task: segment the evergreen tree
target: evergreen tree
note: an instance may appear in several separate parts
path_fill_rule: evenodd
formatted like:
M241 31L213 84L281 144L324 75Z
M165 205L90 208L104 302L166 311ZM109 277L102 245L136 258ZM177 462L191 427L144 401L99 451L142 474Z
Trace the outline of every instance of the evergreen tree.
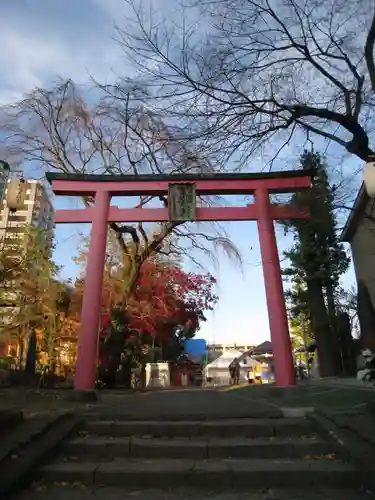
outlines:
M339 287L339 280L342 274L348 269L349 259L338 239L336 230L337 224L333 209L334 188L330 186L325 166L319 153L305 151L301 157L301 168L307 170L314 170L313 186L311 190L295 193L292 197L292 204L302 207L307 207L311 217L307 220L292 221L285 224L286 229L294 232L294 246L284 254L290 261L289 267L284 270L284 275L290 277L293 283L301 285L298 292L292 290L289 295L291 302L296 310L303 308L307 309L312 328L317 344L321 376L332 376L340 373L340 353L338 337L338 328L336 304L336 297Z

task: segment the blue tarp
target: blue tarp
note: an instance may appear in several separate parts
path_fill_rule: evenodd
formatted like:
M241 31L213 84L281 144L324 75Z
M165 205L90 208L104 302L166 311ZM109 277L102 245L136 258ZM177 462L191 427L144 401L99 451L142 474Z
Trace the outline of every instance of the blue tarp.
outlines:
M203 357L206 357L207 349L207 344L205 340L203 339L187 339L185 342L185 352L189 357L190 359L198 361L201 361Z

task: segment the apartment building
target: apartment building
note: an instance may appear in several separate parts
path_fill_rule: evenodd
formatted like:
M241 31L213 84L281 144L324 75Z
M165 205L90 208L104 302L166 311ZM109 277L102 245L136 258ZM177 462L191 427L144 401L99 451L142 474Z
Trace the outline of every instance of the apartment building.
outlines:
M26 180L26 194L23 205L19 210L15 211L10 210L6 203L7 185L12 180L8 180L0 185L0 190L5 194L1 197L0 228L0 243L3 249L7 246L11 247L14 240L17 240L17 245L14 246L15 251L19 252L19 243L20 239L24 238L28 226L33 226L45 230L53 236L54 222L54 209L44 186L41 182L34 180ZM1 285L2 289L2 300L0 306L0 331L6 329L7 325L11 324L14 317L17 312L19 297L19 292L7 282L5 290L3 284ZM9 255L13 255L11 251Z
M0 218L0 240L6 235L17 234L22 235L25 231L25 227L29 225L50 231L53 231L54 225L53 219L54 217L54 209L44 186L41 182L34 180L27 180L27 189L23 207L15 212L12 212L7 206L6 201L7 187L5 186Z

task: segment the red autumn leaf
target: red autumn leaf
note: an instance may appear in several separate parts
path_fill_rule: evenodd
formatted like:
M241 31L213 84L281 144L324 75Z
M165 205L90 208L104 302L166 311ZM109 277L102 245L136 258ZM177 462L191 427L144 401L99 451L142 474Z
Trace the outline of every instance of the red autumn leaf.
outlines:
M216 280L209 274L203 274L187 272L180 267L158 262L156 258L151 258L142 265L137 283L131 295L126 301L126 311L130 329L136 332L146 332L156 337L160 340L167 340L173 333L176 326L184 326L190 328L194 331L199 327L200 322L205 320L203 311L212 310L218 299L214 292ZM110 322L110 312L114 304L121 296L121 281L105 275L103 290L103 301L102 330L107 330ZM77 286L83 293L83 283L82 279Z

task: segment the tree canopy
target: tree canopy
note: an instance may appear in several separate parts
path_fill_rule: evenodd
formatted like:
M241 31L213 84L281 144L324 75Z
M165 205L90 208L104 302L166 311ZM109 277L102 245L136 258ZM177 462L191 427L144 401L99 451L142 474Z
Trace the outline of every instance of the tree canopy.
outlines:
M204 312L213 309L218 299L214 292L216 279L208 273L200 273L186 272L178 262L155 256L149 258L142 266L135 286L130 294L127 293L127 273L124 265L115 258L119 251L109 243L108 248L108 256L105 268L103 292L103 303L102 310L103 314L111 316L113 309L121 307L125 314L128 324L128 329L139 334L147 333L161 341L168 340L173 334L176 328L188 326L194 333L198 328L201 322L205 320ZM76 283L76 290L82 295L84 287L84 274ZM77 259L84 264L86 257L85 249Z
M99 350L100 368L99 367L100 379L110 386L114 385L118 368L121 363L121 374L126 385L130 384L131 369L134 362L143 365L148 357L143 350L155 352L156 347L159 352L158 358L170 360L170 357L176 357L182 352L184 339L193 337L205 318L204 312L213 309L218 299L214 292L216 280L209 274L200 274L185 271L177 261L156 255L149 257L142 265L135 285L129 293L128 284L128 275L125 263L118 259L118 248L109 242L107 249L108 253L105 267L102 306L102 323L101 342ZM84 273L75 285L76 289L82 296L84 287ZM84 265L86 253L84 248L78 259Z

